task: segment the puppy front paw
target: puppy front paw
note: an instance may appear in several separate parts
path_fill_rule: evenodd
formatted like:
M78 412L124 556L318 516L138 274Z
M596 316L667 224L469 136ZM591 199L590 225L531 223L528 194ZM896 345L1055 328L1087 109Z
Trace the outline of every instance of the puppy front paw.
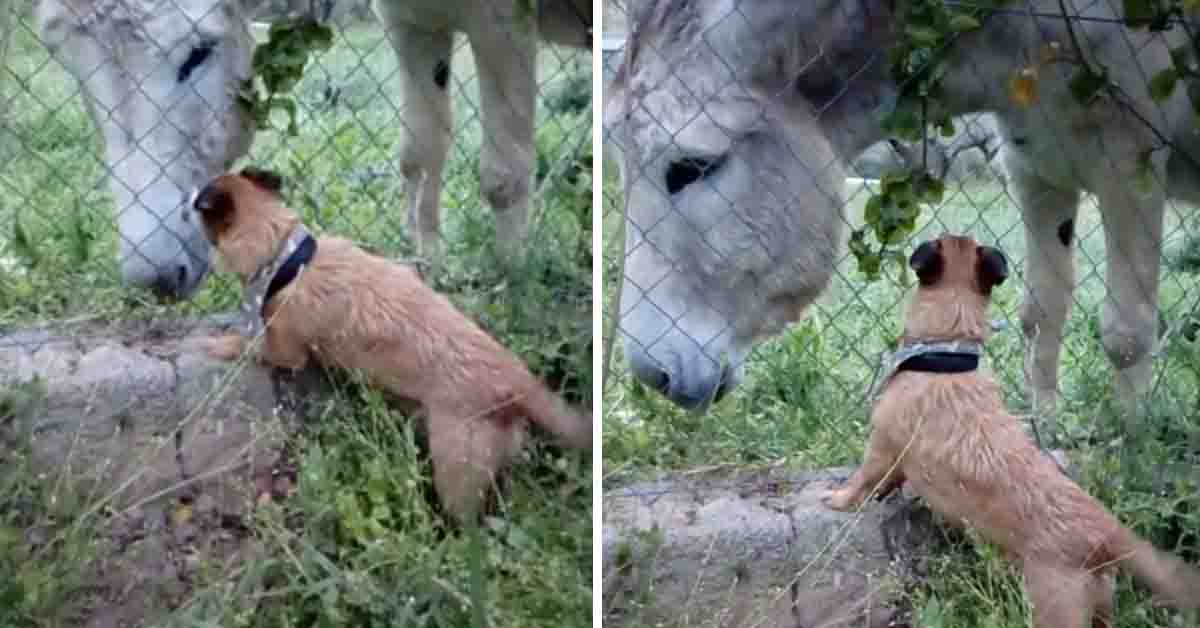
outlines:
M208 339L206 343L206 351L209 356L215 359L226 361L232 361L238 359L243 353L245 346L245 340L242 336L234 334L229 334Z
M849 511L854 509L857 505L857 500L853 491L848 489L841 489L823 491L819 498L823 505L835 511Z

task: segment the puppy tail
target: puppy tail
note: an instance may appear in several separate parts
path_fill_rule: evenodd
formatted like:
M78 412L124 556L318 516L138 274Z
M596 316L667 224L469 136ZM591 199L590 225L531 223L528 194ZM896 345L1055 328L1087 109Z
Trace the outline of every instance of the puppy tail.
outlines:
M1134 577L1154 592L1156 602L1182 610L1190 610L1200 608L1200 569L1187 563L1175 556L1160 550L1147 541L1136 536L1133 532L1122 528L1124 538L1117 544L1121 552L1114 552L1114 558L1120 561L1133 572Z
M592 444L592 424L590 413L585 414L572 408L564 401L538 382L529 387L528 394L518 403L532 421L561 439L568 446L579 449L591 450Z

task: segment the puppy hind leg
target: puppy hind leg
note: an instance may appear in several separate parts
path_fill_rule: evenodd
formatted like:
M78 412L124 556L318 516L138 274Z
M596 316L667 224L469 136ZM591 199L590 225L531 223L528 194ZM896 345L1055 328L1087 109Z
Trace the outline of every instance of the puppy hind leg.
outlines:
M1071 569L1026 562L1023 567L1026 592L1032 608L1034 628L1086 628L1093 615L1093 610L1095 576L1090 572L1082 569Z
M1094 576L1092 591L1092 604L1093 612L1091 628L1115 628L1114 618L1115 614L1114 602L1115 592L1115 579L1112 573L1099 573Z
M475 520L482 513L486 500L511 449L511 435L507 426L497 424L488 417L468 418L461 412L430 408L428 424L428 439L434 484L442 507L461 524Z

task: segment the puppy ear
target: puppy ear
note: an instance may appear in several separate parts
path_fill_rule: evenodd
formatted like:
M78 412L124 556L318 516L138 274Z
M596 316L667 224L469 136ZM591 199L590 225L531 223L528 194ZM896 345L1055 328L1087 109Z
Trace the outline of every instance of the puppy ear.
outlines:
M926 286L933 284L940 278L943 268L943 261L941 253L941 242L937 240L931 240L923 243L914 251L909 260L909 265L915 272L921 285Z
M980 245L977 272L980 284L985 294L990 294L991 290L1005 281L1009 274L1007 258L999 248Z
M241 176L268 190L280 195L284 182L283 176L271 170L249 166L241 169L240 176Z
M233 212L234 206L232 197L228 191L213 185L208 185L201 190L193 203L193 209L207 220L224 217Z

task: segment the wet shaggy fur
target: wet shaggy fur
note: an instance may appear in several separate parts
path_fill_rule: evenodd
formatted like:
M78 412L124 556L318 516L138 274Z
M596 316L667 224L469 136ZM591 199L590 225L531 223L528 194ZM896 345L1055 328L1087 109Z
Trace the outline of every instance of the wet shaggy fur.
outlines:
M268 301L263 312L267 325L258 360L275 367L303 369L311 359L324 366L362 370L373 383L403 398L420 401L425 410L434 484L442 506L462 521L478 515L499 472L520 451L528 418L573 447L591 449L591 418L569 407L537 380L520 360L460 312L447 298L425 285L413 269L369 254L343 238L319 237L316 255L300 275ZM249 168L217 177L199 193L193 205L222 268L245 278L270 261L300 218L281 203L282 178L269 171ZM233 359L242 354L248 340L239 334L214 338L209 352L223 359Z
M1031 442L1014 416L1005 411L997 384L980 371L952 374L901 371L888 381L872 414L872 429L864 462L845 486L822 497L829 507L843 511L857 508L872 494L885 495L906 483L952 524L972 527L1003 549L1003 554L1021 567L1037 628L1111 628L1115 571L1125 567L1154 592L1161 603L1185 610L1200 607L1200 571L1157 549L1127 529L1097 501L1059 471L1055 463ZM920 281L907 313L902 342L972 340L983 342L989 330L986 314L992 288L1007 277L1007 263L1000 250L980 245L969 237L946 235L921 245L909 260Z

